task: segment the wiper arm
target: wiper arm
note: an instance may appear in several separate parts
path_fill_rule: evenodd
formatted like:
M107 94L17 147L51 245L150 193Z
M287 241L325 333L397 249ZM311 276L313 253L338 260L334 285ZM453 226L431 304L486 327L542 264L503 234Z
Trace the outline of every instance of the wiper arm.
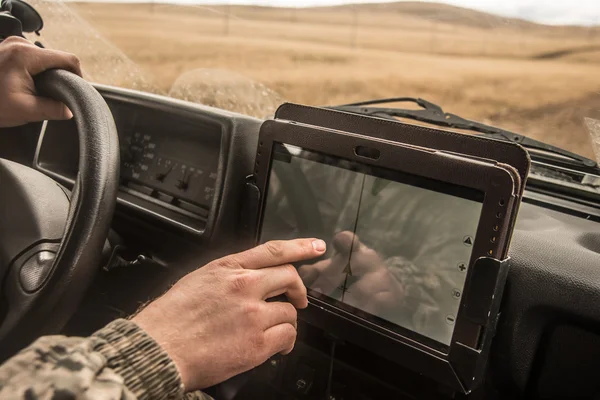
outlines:
M496 139L518 143L527 148L539 150L566 157L585 167L595 168L599 165L595 161L555 146L506 130L463 118L454 114L444 112L440 106L419 98L404 97L402 98L392 98L368 101L337 106L325 107L330 109L357 114L373 116L394 120L399 117L416 120L440 126L477 132ZM418 110L378 107L370 107L379 104L391 103L394 102L410 102L418 104L422 109Z

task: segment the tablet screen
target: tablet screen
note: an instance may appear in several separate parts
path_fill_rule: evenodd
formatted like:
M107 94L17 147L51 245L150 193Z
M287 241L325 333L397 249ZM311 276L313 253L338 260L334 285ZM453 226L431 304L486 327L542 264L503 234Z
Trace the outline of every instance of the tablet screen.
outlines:
M447 346L451 341L467 272L471 263L472 250L483 206L484 192L326 155L286 144L274 143L267 194L260 233L260 242L301 237L319 237L327 242L328 250L322 258L297 265L298 271L311 295L379 326L405 334L409 331Z

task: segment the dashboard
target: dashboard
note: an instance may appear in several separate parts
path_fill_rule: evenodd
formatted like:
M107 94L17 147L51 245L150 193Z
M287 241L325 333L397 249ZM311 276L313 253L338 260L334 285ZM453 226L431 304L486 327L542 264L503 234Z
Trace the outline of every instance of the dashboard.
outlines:
M131 314L143 303L163 293L180 277L217 257L242 249L248 245L238 227L245 204L245 179L253 170L261 120L212 108L144 93L96 85L114 114L121 145L121 172L117 211L112 225L120 241L134 255L143 254L161 262L135 264L109 271L101 271L65 334L87 335L112 319ZM505 399L522 398L595 398L600 392L597 374L600 368L600 206L557 195L547 187L540 191L532 185L526 190L510 249L512 262L484 387L467 398ZM212 389L215 397L221 399L322 399L331 376L336 399L421 398L462 398L421 376L348 343L336 349L336 359L331 370L327 333L301 322L296 350L289 357L276 357L245 376ZM54 122L32 125L5 142L0 134L0 158L18 154L20 163L28 163L70 188L77 178L78 145L74 122Z
M133 99L118 95L105 87L104 95L115 120L120 142L120 175L119 202L132 210L199 236L209 233L215 213L211 213L223 187L231 175L225 176L228 148L234 140L244 142L244 134L231 127L232 117L225 112L207 117L196 110L194 105L182 104L174 116L173 110L164 109L164 99L150 96ZM49 121L44 124L34 161L35 167L66 184L72 184L77 176L79 155L77 134L75 122L71 121ZM245 128L254 126L258 121L237 115L245 124L235 125Z

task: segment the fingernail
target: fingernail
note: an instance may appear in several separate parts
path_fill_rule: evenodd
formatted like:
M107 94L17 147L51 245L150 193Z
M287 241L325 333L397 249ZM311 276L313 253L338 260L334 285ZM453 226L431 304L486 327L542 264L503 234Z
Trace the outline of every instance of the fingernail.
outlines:
M315 251L322 252L326 250L326 243L322 240L314 240L312 243L312 245Z

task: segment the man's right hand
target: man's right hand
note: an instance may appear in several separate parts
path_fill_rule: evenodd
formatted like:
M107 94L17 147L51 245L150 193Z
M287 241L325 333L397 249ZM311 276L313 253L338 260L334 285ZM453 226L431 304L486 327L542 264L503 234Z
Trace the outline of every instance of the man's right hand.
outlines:
M296 338L297 308L305 308L308 304L306 289L296 270L290 263L318 257L325 252L325 242L314 239L299 239L290 241L272 241L247 251L216 260L182 278L164 295L150 304L132 320L157 341L175 362L187 391L206 388L260 365L273 355L279 353L288 354L293 348ZM265 300L285 293L291 303L269 302Z

